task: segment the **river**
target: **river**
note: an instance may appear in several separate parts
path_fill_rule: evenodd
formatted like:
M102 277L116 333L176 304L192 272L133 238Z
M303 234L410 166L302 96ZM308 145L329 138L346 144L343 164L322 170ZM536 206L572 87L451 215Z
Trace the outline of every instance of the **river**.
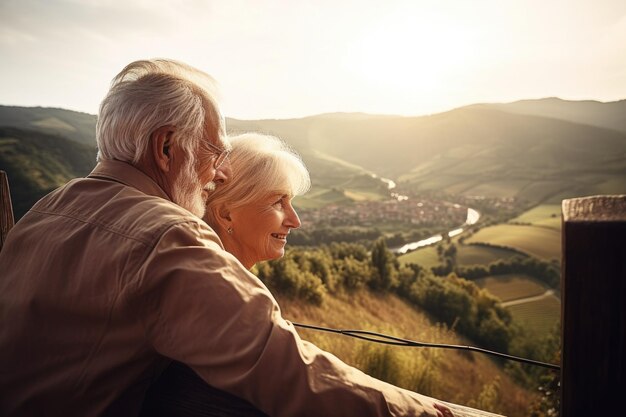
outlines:
M408 243L400 247L394 248L390 248L389 250L396 254L404 254L411 251L434 244L443 240L445 235L441 234L437 234L425 239ZM480 213L476 210L471 208L467 208L467 215L466 220L462 225L447 232L447 236L451 238L461 234L466 227L477 223L480 217ZM392 180L380 177L374 174L371 174L373 178L377 178L387 185L387 186L390 191L396 188L396 183ZM399 201L404 201L409 199L410 197L393 192L389 192L391 197ZM460 207L457 203L453 205ZM450 205L454 203L446 203Z

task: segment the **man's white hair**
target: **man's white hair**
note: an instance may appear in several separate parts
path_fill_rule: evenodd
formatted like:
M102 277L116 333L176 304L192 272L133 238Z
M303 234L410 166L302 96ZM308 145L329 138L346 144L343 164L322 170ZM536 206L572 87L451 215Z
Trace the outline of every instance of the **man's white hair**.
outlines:
M151 134L160 127L170 125L175 127L173 138L193 161L195 152L205 141L200 140L205 136L205 128L208 128L209 140L213 143L219 143L219 136L224 134L225 130L223 119L220 114L215 96L215 80L207 74L182 62L162 59L136 61L128 65L113 79L109 92L101 103L96 128L96 138L98 146L98 160L117 160L136 164L147 151Z

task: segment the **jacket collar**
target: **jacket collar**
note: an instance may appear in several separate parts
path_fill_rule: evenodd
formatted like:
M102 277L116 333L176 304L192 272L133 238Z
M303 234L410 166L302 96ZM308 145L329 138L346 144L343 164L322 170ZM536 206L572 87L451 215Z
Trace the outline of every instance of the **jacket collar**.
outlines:
M115 181L134 188L148 195L160 197L171 201L171 199L165 192L153 179L137 168L130 164L125 162L113 160L105 160L99 162L93 170L88 176L90 178L100 178Z

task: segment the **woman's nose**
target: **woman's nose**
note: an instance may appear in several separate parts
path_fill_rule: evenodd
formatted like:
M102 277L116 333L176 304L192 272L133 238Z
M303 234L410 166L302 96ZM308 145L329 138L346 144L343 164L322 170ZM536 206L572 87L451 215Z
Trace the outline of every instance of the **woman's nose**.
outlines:
M301 222L297 213L293 206L290 203L289 206L288 214L285 220L286 220L285 225L290 228L295 229L299 228L301 226Z

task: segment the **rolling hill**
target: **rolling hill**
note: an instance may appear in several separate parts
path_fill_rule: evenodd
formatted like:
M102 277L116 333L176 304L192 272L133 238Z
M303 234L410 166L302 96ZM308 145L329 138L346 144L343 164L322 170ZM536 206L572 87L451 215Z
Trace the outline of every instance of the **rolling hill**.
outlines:
M56 108L30 107L4 106L0 105L0 126L11 127L28 130L33 130L54 135L62 136L83 144L95 147L95 133L96 117L95 115Z
M505 104L479 104L471 107L479 107L496 109L512 113L531 115L558 119L583 124L612 129L617 131L626 132L626 100L605 103L591 100L583 101L566 101L555 97L533 100L523 100Z

